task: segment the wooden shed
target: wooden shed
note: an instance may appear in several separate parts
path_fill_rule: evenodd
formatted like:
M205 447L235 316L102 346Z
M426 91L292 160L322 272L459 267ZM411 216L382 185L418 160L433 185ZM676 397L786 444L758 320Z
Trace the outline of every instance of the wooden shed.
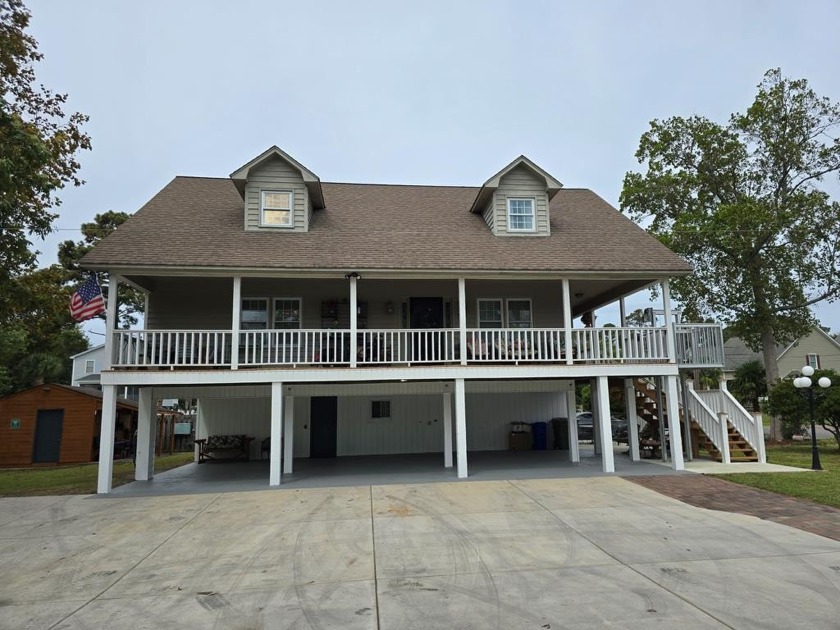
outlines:
M0 467L17 467L91 462L98 459L101 418L102 392L98 390L51 383L37 386L0 398ZM130 446L137 423L138 403L125 399L117 399L117 413L115 443L115 456L130 456Z

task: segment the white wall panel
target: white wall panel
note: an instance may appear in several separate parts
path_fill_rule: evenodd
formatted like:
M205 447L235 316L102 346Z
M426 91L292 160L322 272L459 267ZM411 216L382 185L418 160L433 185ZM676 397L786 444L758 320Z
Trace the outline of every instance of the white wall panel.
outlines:
M512 422L549 422L551 418L566 416L565 393L528 393L524 394L466 394L467 441L468 451L498 450L507 450L509 446L509 434ZM549 426L549 448L551 443Z
M257 459L260 455L260 443L262 439L270 436L270 397L261 397L260 398L206 399L201 401L200 406L205 434L196 437L205 437L212 435L246 434L255 438L250 445L250 459Z

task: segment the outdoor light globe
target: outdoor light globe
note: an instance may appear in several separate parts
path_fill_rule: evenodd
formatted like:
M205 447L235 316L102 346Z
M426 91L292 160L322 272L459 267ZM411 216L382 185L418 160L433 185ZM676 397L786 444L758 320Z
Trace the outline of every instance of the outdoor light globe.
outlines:
M803 387L803 385L801 383L801 379L800 377L796 377L793 381L793 383L794 387L799 388Z
M806 388L811 387L812 383L811 379L807 376L803 376L799 378L800 383L799 387L804 388Z
M806 377L811 377L814 373L814 368L810 366L804 366L801 370L801 374Z
M819 386L822 388L827 388L831 386L831 381L829 378L825 377L821 377L818 382Z

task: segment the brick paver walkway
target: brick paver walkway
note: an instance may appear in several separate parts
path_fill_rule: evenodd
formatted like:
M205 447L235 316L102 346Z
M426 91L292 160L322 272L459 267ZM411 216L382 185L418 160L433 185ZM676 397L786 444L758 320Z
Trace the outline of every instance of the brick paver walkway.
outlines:
M840 510L808 501L785 496L772 492L740 485L720 479L698 474L683 475L624 477L626 479L663 494L695 506L710 509L751 515L840 541Z

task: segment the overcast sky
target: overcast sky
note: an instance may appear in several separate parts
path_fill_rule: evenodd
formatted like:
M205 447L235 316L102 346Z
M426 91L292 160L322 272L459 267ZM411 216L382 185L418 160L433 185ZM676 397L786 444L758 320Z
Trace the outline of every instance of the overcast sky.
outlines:
M94 150L82 155L84 187L63 192L58 234L38 244L43 265L54 262L58 241L79 238L78 225L107 210L134 212L176 175L225 176L275 143L328 182L479 185L520 153L529 157L569 187L589 187L617 207L624 173L637 167L634 155L640 136L653 118L700 114L724 123L731 113L748 108L766 69L780 66L787 77L806 78L818 93L840 101L840 1L784 1L524 1L322 2L145 0L141 2L28 0L33 17L30 29L46 59L37 66L37 79L52 90L69 93L69 108L87 113ZM840 331L840 304L817 309L823 324ZM161 234L161 247L179 247ZM86 330L102 333L104 326L91 323ZM615 319L605 311L598 324Z

